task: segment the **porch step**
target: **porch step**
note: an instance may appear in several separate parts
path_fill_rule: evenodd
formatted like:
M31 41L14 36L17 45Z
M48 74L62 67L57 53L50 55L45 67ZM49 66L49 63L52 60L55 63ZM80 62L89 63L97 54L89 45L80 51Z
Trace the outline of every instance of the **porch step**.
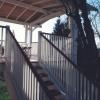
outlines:
M49 89L53 91L55 91L55 89L57 89L61 92L60 93L64 95L64 99L67 100L74 100L76 99L72 96L74 95L70 95L63 92L59 89L58 89L56 84L55 84L53 81L51 85L50 78L48 71L47 71L42 67L40 66L38 62L32 62L32 64L36 69L36 70L41 77L43 81L45 81L47 84ZM55 85L56 88L54 88ZM54 85L54 86L53 87L53 85Z

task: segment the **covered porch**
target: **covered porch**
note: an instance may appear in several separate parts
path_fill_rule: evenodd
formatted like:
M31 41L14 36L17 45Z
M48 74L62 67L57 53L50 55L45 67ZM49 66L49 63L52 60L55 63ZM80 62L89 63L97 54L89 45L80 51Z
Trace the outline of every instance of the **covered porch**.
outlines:
M76 41L78 34L77 26L74 20L70 17L69 18L68 26L71 31L71 35L66 37L66 33L62 35L48 34L49 33L39 32L38 35L38 42L33 43L32 40L32 34L35 28L40 27L41 27L41 24L51 18L62 15L62 14L66 13L65 10L65 6L61 1L63 0L7 0L0 0L0 20L19 24L24 25L25 31L25 37L24 42L18 42L15 37L13 32L11 31L9 26L0 26L0 33L1 31L0 42L1 47L0 54L1 52L0 57L2 63L3 61L5 67L5 71L4 74L7 85L12 98L12 100L99 100L100 98L100 86L95 78L91 78L91 75L94 76L94 73L92 74L91 70L89 70L90 74L89 74L83 69L79 67L81 66L77 66L77 41ZM70 4L73 1L69 2L67 2L70 8Z

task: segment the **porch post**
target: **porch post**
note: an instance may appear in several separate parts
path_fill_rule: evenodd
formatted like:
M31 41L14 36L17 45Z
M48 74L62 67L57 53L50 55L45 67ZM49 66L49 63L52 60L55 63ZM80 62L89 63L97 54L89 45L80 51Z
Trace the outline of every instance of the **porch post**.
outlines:
M1 46L3 46L3 32L4 34L3 29L2 27L1 38Z
M28 45L26 46L31 46L32 40L32 26L26 25L25 28L25 43Z
M25 25L25 43L27 43L27 35L28 29L28 25Z
M31 48L32 40L32 34L33 30L32 32L32 26L29 26L29 45Z

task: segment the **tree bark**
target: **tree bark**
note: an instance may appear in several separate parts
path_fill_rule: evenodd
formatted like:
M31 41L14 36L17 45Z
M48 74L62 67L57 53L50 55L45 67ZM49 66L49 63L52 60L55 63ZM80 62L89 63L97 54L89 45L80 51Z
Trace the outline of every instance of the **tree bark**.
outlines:
M99 69L98 52L95 41L94 32L91 25L90 21L88 17L88 13L86 4L86 0L80 0L80 4L81 5L77 4L76 0L74 0L74 8L75 6L74 10L75 9L74 15L75 13L74 17L73 17L76 22L77 26L79 30L78 39L78 57L76 58L78 58L77 62L78 60L78 65L81 69L82 70L87 74L87 76L93 80L95 80L97 77L97 73L99 77L100 76L98 70ZM82 26L81 20L81 16L79 14L79 10L81 10L82 14L83 21L83 25Z
M97 77L97 75L100 76L99 73L98 69L99 70L100 70L99 67L98 52L95 41L94 32L91 25L90 21L88 17L87 5L85 4L87 3L86 0L73 0L69 1L71 6L72 7L68 7L71 9L66 9L70 11L65 11L69 13L67 14L72 17L75 21L77 25L79 31L78 34L78 45L77 49L78 47L77 56L77 62L79 68L80 66L80 69L84 71L90 79L95 80ZM79 13L81 9L82 14L82 18L81 15ZM81 23L83 20L83 24ZM80 19L83 18L82 20Z
M97 73L98 68L99 70L99 61L98 54L99 56L97 48L95 41L94 32L91 25L90 21L88 17L88 13L86 4L86 0L81 0L81 5L82 15L84 22L83 27L84 25L84 31L85 31L88 44L88 46L87 50L88 56L90 63L91 68L96 75Z

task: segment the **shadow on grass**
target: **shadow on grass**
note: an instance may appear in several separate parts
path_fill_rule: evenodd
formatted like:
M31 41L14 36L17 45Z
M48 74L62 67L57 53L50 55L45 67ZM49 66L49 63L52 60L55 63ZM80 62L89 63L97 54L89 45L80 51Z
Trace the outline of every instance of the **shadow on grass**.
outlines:
M5 84L6 83L0 80L0 100L11 100L11 99L7 90L7 88Z

